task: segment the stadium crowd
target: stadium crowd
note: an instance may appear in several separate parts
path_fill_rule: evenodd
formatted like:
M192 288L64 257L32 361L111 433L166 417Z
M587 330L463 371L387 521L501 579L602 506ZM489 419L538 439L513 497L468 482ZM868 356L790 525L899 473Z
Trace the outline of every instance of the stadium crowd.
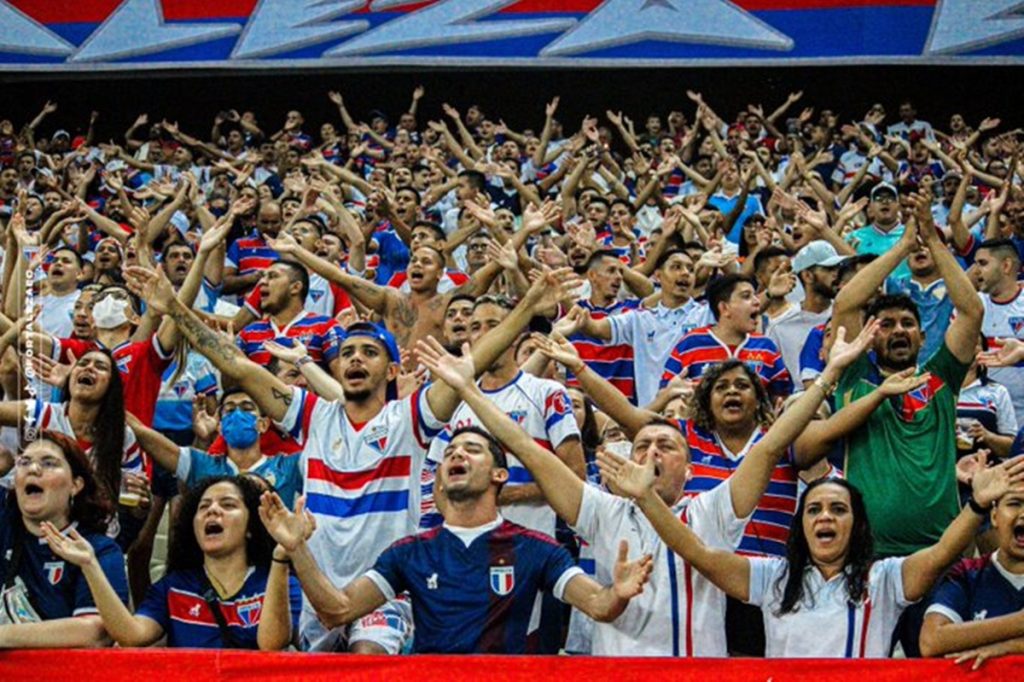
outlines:
M716 113L712 96L688 91L685 109L632 120L620 111L563 123L557 97L545 105L540 128L514 131L494 112L445 105L428 121L418 87L406 112L350 112L341 92L326 94L338 113L317 128L297 110L278 123L234 110L220 112L207 132L141 114L119 142L96 139L96 112L82 131L47 130L53 102L23 127L0 120L0 222L3 226L0 403L0 647L165 646L399 653L558 653L631 656L875 657L952 655L974 665L1024 647L1024 302L1019 281L1024 250L1024 207L1019 136L996 119L931 126L909 102L871 105L858 121L804 105L798 91L775 108ZM151 585L153 541L163 515L170 518L168 550Z

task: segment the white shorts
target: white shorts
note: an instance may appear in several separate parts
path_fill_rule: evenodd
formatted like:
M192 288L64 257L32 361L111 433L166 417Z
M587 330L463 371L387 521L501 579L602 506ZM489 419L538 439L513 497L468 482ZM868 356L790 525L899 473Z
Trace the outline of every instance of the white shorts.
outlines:
M304 608L300 624L301 636L300 646L303 651L328 652L347 651L354 643L362 641L376 644L392 655L406 653L411 643L414 630L411 603L407 596L403 594L347 626L327 630L310 609Z

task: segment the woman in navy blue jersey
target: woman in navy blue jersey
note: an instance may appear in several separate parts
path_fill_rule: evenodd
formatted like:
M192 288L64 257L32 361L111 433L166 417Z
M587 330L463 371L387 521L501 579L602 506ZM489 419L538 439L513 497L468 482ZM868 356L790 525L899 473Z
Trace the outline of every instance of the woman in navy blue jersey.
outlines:
M169 647L211 648L282 649L290 645L300 606L298 583L288 577L288 562L281 556L258 518L259 495L265 488L248 476L207 478L186 495L169 546L167 575L151 587L134 615L115 596L110 583L97 567L92 545L73 531L66 537L47 531L46 537L56 553L82 568L108 633L120 646L150 646L166 635Z
M72 439L59 433L44 431L13 460L14 484L12 490L0 489L0 647L83 647L104 645L109 641L82 571L52 551L48 544L39 539L45 535L64 539L63 533L69 533L91 545L94 571L108 586L109 598L122 608L129 597L123 555L115 542L104 535L112 504L99 483L87 457Z

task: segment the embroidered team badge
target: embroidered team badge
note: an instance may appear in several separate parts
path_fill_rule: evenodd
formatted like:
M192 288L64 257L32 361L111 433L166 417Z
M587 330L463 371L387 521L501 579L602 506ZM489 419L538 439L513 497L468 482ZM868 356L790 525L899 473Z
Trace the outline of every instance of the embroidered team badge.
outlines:
M309 290L309 296L313 301L315 303L320 301L320 299L324 297L325 293L323 290Z
M1008 321L1010 326L1013 331L1015 336L1021 336L1022 332L1024 332L1024 317L1010 317Z
M387 446L387 430L383 428L376 428L364 437L364 442L372 449L379 453L383 453Z
M509 418L513 420L516 424L522 425L525 421L528 413L524 410L516 410L508 413Z
M65 568L65 562L61 561L56 562L48 562L44 563L44 570L51 585L57 585L61 580L64 574Z
M514 566L492 566L490 569L490 586L493 592L499 596L505 596L509 594L513 591L515 585Z
M251 601L237 604L236 611L244 626L249 627L258 623L262 607L262 599L258 599Z

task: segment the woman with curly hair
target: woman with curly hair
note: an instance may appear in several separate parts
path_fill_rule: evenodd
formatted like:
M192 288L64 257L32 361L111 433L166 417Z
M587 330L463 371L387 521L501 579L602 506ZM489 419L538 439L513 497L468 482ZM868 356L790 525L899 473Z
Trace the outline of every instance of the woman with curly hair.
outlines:
M291 643L302 601L297 581L289 577L288 560L271 539L258 516L259 498L264 488L246 476L207 478L186 494L173 532L168 554L167 575L151 587L134 616L114 594L111 584L97 567L93 546L73 530L67 537L48 531L45 537L58 555L82 568L109 635L121 646L142 647L154 644L166 635L168 647L282 650Z

